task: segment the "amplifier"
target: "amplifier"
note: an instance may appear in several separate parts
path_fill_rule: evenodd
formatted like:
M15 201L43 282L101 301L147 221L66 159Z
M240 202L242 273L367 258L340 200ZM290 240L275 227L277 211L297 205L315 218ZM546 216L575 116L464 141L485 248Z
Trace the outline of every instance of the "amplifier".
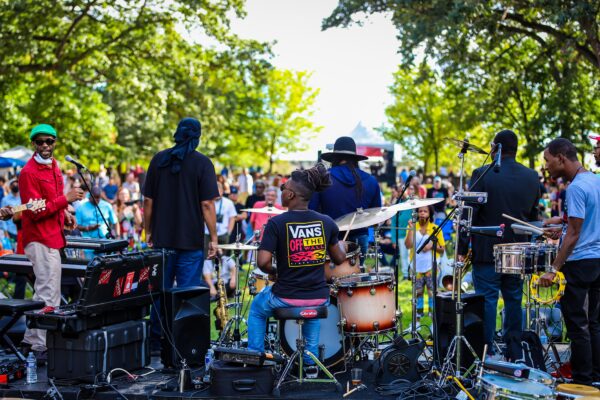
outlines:
M214 351L216 359L224 362L248 365L259 366L266 364L282 363L283 359L281 356L268 353L245 349L221 347L216 347Z
M0 360L0 385L7 385L10 383L25 377L25 363L18 360L9 360Z

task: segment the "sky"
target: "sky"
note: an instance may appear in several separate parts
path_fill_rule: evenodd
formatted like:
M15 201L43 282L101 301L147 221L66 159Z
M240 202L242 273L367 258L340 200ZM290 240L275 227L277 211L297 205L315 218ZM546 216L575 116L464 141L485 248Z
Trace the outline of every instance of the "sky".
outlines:
M389 19L383 15L372 15L363 25L346 28L337 28L321 31L322 20L331 14L338 0L246 0L247 16L242 20L233 20L232 30L241 37L270 42L277 41L273 48L275 56L272 62L278 68L312 72L310 87L321 89L314 107L313 121L324 128L313 141L309 151L294 156L316 158L316 152L328 143L333 143L337 137L349 134L359 122L370 129L381 126L386 121L384 110L392 101L388 88L393 82L392 75L400 61L395 29Z

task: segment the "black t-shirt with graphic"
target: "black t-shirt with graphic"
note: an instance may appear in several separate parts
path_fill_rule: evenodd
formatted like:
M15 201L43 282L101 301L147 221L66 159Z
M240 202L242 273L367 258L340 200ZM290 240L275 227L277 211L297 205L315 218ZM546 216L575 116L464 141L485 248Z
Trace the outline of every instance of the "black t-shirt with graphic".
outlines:
M324 269L327 253L327 247L338 242L338 227L330 217L311 210L304 211L289 211L270 219L266 225L262 241L259 249L269 251L276 254L277 270L277 281L273 287L272 292L278 297L294 299L310 299L329 298L329 288L325 280Z

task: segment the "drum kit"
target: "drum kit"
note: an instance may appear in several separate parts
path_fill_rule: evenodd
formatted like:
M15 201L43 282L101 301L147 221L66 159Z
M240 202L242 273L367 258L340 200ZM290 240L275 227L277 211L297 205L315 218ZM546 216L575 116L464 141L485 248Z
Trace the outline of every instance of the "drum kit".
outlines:
M416 262L411 266L413 279L412 324L410 331L402 332L400 311L397 301L398 297L397 276L379 271L378 257L375 258L374 270L368 273L360 263L361 253L358 244L343 240L342 244L346 251L346 260L338 265L328 258L325 267L325 276L330 286L330 301L327 318L320 320L319 357L327 368L342 366L345 372L347 363L357 361L359 355L364 355L362 345L375 357L380 353L380 335L396 338L400 332L418 337L416 326L416 295L415 291ZM450 377L461 378L461 358L464 345L482 366L478 379L480 390L487 394L487 399L539 398L555 398L555 392L548 386L555 381L542 371L532 370L530 378L521 380L491 372L483 373L483 364L462 332L463 304L461 300L461 290L466 264L458 259L458 246L455 247L452 282L452 300L456 300L456 332L447 350L447 354L439 370L439 384L444 384ZM549 271L557 252L556 246L544 243L512 243L493 246L497 273L519 275L531 283L533 275ZM379 225L393 217L400 211L412 210L413 228L409 228L416 239L417 208L436 204L444 199L410 199L405 202L378 208L360 209L336 219L340 232ZM468 151L489 154L466 141L454 141L460 146L461 169L459 190L454 198L458 204L438 227L440 231L444 224L453 219L456 227L468 235L497 230L502 231L504 227L472 227L472 204L483 204L487 202L487 192L463 192L464 155ZM242 346L240 324L244 320L240 287L238 278L234 303L227 306L235 310L235 314L223 329L218 344L238 348ZM290 355L296 350L297 328L293 319L280 322L280 328L266 335L270 348ZM241 252L255 253L259 246L257 233L249 242L218 245L220 249L233 252L238 274L240 270ZM275 282L256 268L247 270L248 293L254 296ZM244 209L245 211L275 215L286 211L272 207ZM521 225L512 228L535 234L543 233L540 228L517 220ZM420 252L432 239L435 245L436 231L418 248L414 239L415 253ZM527 326L530 326L531 299L532 291L527 290ZM251 254L249 260L255 267L255 258ZM539 305L536 309L536 319L539 318ZM540 323L535 325L539 334ZM481 177L493 166L494 161Z

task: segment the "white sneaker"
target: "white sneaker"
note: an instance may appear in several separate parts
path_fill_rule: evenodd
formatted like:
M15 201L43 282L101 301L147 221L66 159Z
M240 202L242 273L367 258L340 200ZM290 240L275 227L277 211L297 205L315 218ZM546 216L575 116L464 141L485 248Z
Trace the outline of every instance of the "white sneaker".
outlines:
M306 378L310 379L314 379L318 377L318 373L319 371L318 367L315 365L304 366L304 373Z

